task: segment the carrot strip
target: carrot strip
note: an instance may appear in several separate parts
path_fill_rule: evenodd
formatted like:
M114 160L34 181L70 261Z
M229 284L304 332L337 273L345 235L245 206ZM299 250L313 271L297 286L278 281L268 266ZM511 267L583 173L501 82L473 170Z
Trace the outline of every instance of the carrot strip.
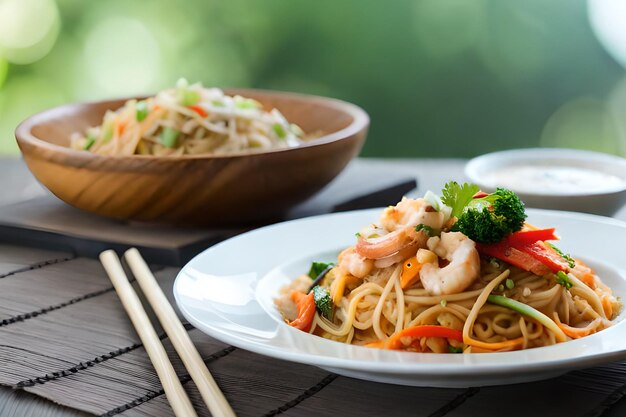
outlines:
M386 342L382 340L376 340L378 341L371 342L364 345L366 347L371 348L375 348L384 349L385 347Z
M415 283L419 278L419 272L423 265L417 261L416 256L413 256L404 262L403 269L401 275L401 288L405 289L409 287Z
M554 314L555 320L558 326L565 334L573 339L581 338L589 335L596 332L597 328L601 324L602 320L601 318L597 318L584 328L578 328L567 325L561 322L556 312Z
M385 348L390 349L402 349L404 346L401 339L406 338L412 338L414 339L426 337L436 337L445 338L462 342L463 338L462 331L438 325L419 325L417 326L411 327L394 334L386 341Z
M202 117L205 118L209 115L208 114L201 106L197 105L192 105L187 107L192 110Z
M313 291L308 294L293 290L289 298L297 304L298 316L295 320L291 321L289 325L303 331L307 332L310 330L315 314L316 309Z
M463 339L463 342L468 345L482 349L493 351L501 350L506 349L514 349L518 348L522 346L525 338L521 337L514 339L501 342L485 342L479 341L468 337Z
M122 135L126 127L127 123L128 122L122 121L117 121L116 126L117 135L118 137Z
M343 296L346 285L347 277L347 273L341 269L338 272L339 275L336 277L331 286L333 291L332 295L333 303L338 306Z
M595 290L596 286L595 275L593 271L589 269L589 272L586 273L580 277L579 278L583 283L593 290ZM576 260L577 264L578 264L579 260Z

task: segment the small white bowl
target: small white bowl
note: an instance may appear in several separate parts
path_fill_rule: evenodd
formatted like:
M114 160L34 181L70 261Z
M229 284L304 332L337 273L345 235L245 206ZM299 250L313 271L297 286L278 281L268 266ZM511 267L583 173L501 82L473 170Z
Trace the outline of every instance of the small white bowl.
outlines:
M465 168L465 174L471 182L478 184L483 191L492 192L497 187L503 187L515 191L528 207L575 211L611 216L623 206L626 201L626 158L596 152L568 149L532 148L495 152L477 157L469 161Z

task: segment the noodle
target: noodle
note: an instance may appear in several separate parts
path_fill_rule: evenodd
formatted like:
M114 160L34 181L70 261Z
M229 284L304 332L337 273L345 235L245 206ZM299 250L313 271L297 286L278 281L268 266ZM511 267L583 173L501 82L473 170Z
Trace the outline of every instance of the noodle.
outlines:
M398 208L406 199L397 206L384 210L381 225L393 223L393 227L368 226L358 233L373 236L368 243L360 236L358 244L341 252L335 265L320 283L321 293L315 293L324 303L324 290L335 314L329 315L318 307L309 333L346 343L382 348L441 353L469 353L506 351L547 346L590 335L609 327L621 308L621 303L612 295L611 290L583 262L570 260L578 265L538 275L503 261L484 255L466 235L441 227L437 235L416 244L416 240L403 242L398 236L412 236L406 227L417 230L415 224L418 211L398 214ZM368 245L364 253L386 262L373 262L359 253L360 245ZM403 229L395 228L402 219L410 219L411 223ZM437 286L426 287L426 280L437 280ZM423 200L412 200L414 206L424 205ZM395 263L388 265L387 259L394 259ZM398 246L390 249L389 241ZM433 210L424 210L432 216ZM399 229L402 234L392 235Z
M98 154L119 156L138 154L159 156L190 155L206 153L220 155L238 152L249 152L298 146L305 137L298 125L290 124L278 110L264 111L262 105L255 100L238 96L228 96L216 88L206 89L201 84L187 85L186 80L180 80L176 88L161 91L157 95L140 101L129 100L117 111L107 111L100 126L89 128L85 134L76 133L71 136L71 148L85 150Z

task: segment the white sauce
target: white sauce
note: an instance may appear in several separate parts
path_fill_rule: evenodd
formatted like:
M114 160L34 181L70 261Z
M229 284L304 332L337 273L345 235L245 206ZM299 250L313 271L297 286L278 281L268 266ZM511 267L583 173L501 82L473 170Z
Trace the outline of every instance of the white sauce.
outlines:
M486 175L486 181L494 186L499 186L523 193L560 194L573 194L605 191L618 189L624 186L625 182L622 178L593 169L574 167L537 165L513 166L499 168Z

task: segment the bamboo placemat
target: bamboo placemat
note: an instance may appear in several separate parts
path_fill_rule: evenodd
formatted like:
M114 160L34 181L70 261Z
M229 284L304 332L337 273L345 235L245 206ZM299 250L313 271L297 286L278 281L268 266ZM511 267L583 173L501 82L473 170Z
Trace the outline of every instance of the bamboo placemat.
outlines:
M75 417L93 415L172 416L171 411L148 359L98 262L75 257L72 253L47 251L0 244L0 386L0 416ZM626 362L573 372L551 380L507 386L460 389L415 388L381 384L341 377L320 369L263 357L227 346L190 328L190 334L226 396L240 416L394 416L579 416L622 417L626 415ZM407 173L420 177L420 192L439 189L448 178L460 178L464 161L441 160L398 161L357 160L343 175L375 189L381 178L406 177ZM4 178L5 192L0 197L0 205L18 202L42 193L33 192L34 180L23 181L30 174L19 171L19 161L3 160L0 166ZM294 216L313 214L326 205L338 188L328 187ZM176 358L171 356L185 385L201 416L207 414L192 383ZM161 285L169 296L177 269L155 267ZM55 407L44 398L73 408Z
M0 247L0 384L27 391L60 404L95 415L107 415L168 417L172 414L156 375L100 264L94 260L73 257L65 253L33 250L9 246ZM611 416L626 391L626 362L574 372L552 380L508 386L460 389L419 388L380 384L337 376L321 369L259 356L224 344L190 328L190 335L224 393L239 416L348 416L371 415L420 416L482 416L486 415L529 416ZM198 393L162 331L158 328L177 371L200 415L208 415ZM177 269L154 267L155 275L169 297Z

